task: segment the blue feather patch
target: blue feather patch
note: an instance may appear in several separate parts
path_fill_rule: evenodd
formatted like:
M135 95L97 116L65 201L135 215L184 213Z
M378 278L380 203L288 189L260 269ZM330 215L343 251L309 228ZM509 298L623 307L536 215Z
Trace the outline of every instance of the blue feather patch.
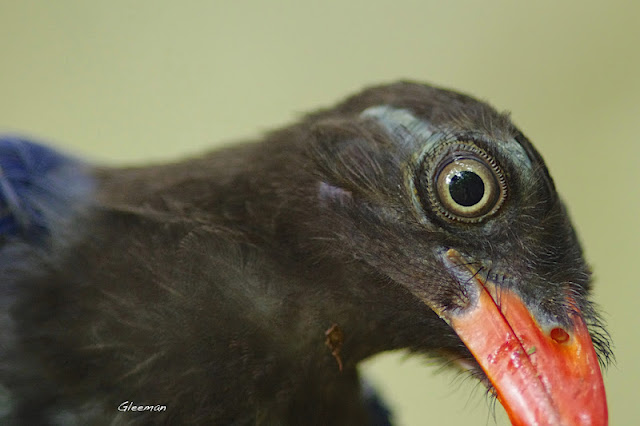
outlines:
M34 241L49 236L57 230L71 225L76 214L87 205L88 196L93 192L94 183L87 167L77 160L43 145L18 137L0 135L0 241L18 238Z
M361 380L364 404L369 414L370 426L392 426L392 414L390 410L373 387L365 380Z

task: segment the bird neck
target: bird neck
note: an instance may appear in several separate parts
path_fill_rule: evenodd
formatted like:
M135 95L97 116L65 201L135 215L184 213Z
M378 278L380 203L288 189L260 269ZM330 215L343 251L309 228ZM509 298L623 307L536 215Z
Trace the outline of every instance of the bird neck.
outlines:
M181 318L193 318L193 323L186 326L202 340L216 343L202 350L202 364L212 365L214 357L228 359L228 365L213 367L218 378L231 374L225 382L252 383L259 397L269 402L275 387L287 390L288 410L305 410L312 401L330 411L347 394L359 399L357 363L381 351L412 347L429 347L429 339L435 339L443 322L403 287L376 273L366 264L335 248L330 229L323 228L318 199L318 181L300 148L293 144L272 143L247 145L185 162L156 167L97 171L101 181L99 201L104 209L172 221L180 249L178 253L168 253L172 264L196 265L183 272L179 279L187 283L206 281L207 277L242 271L242 278L212 283L212 294L203 295L202 314L186 314ZM309 398L308 389L313 389L319 394ZM184 256L184 262L176 262L174 256ZM305 389L304 399L295 392ZM153 231L143 231L143 235L153 235ZM285 376L287 383L279 383Z

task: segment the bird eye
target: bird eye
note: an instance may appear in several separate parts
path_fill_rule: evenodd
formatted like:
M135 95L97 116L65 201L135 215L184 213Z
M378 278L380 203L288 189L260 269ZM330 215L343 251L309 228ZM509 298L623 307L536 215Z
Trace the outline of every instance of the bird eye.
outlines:
M506 196L506 183L502 172L495 161L487 154L475 145L461 143L457 143L447 147L445 155L440 157L435 167L427 175L431 175L431 181L426 183L431 204L439 215L451 221L472 222L478 222L495 213L501 206Z

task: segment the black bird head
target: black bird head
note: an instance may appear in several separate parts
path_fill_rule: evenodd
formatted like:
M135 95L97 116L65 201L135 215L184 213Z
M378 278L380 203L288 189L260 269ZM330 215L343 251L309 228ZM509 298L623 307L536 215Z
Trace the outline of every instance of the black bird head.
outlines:
M374 88L352 98L334 110L319 115L313 125L312 151L319 171L318 197L327 210L321 214L323 225L333 236L333 250L341 259L351 257L367 264L376 273L397 283L442 318L437 343L419 341L432 333L421 334L412 346L418 350L437 348L440 354L455 360L462 367L476 369L480 366L514 424L605 424L608 415L597 353L605 365L610 355L607 337L587 297L591 286L590 274L575 233L544 162L527 138L504 115L469 97L449 91L410 84L399 84L388 87ZM444 338L452 336L450 326L466 347Z
M369 89L330 109L310 115L299 124L270 134L263 140L173 164L129 169L78 168L74 180L90 181L81 204L76 193L68 204L83 207L65 210L57 201L68 198L63 185L55 185L51 201L35 205L48 241L6 231L0 266L21 256L26 266L9 274L12 293L19 293L12 309L16 345L3 363L35 371L19 380L9 374L8 386L16 395L19 417L43 401L67 412L90 406L105 419L123 397L175 401L169 419L195 422L356 424L365 421L356 370L356 363L380 351L403 348L448 360L478 376L501 401L514 424L607 424L607 406L598 358L605 364L610 356L608 338L589 299L590 274L572 225L540 155L507 116L465 95L420 84L401 83ZM5 205L24 220L30 198ZM4 199L19 199L5 178ZM37 247L37 254L9 248L17 245ZM33 381L47 384L39 394L28 387ZM39 169L37 182L54 172ZM77 225L69 231L70 216Z

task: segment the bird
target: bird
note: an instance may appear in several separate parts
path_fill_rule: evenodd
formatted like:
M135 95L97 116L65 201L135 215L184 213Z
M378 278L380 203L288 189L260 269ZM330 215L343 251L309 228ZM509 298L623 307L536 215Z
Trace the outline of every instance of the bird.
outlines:
M503 406L514 425L606 425L609 417L601 370L613 359L611 341L597 306L591 301L592 275L568 213L540 154L506 114L470 96L424 83L403 81L366 88L331 107L307 114L296 123L252 140L172 162L121 167L94 164L25 136L0 136L0 391L5 424L23 425L209 424L213 425L387 425L394 415L358 372L358 364L378 353L400 349L436 360L478 379Z

